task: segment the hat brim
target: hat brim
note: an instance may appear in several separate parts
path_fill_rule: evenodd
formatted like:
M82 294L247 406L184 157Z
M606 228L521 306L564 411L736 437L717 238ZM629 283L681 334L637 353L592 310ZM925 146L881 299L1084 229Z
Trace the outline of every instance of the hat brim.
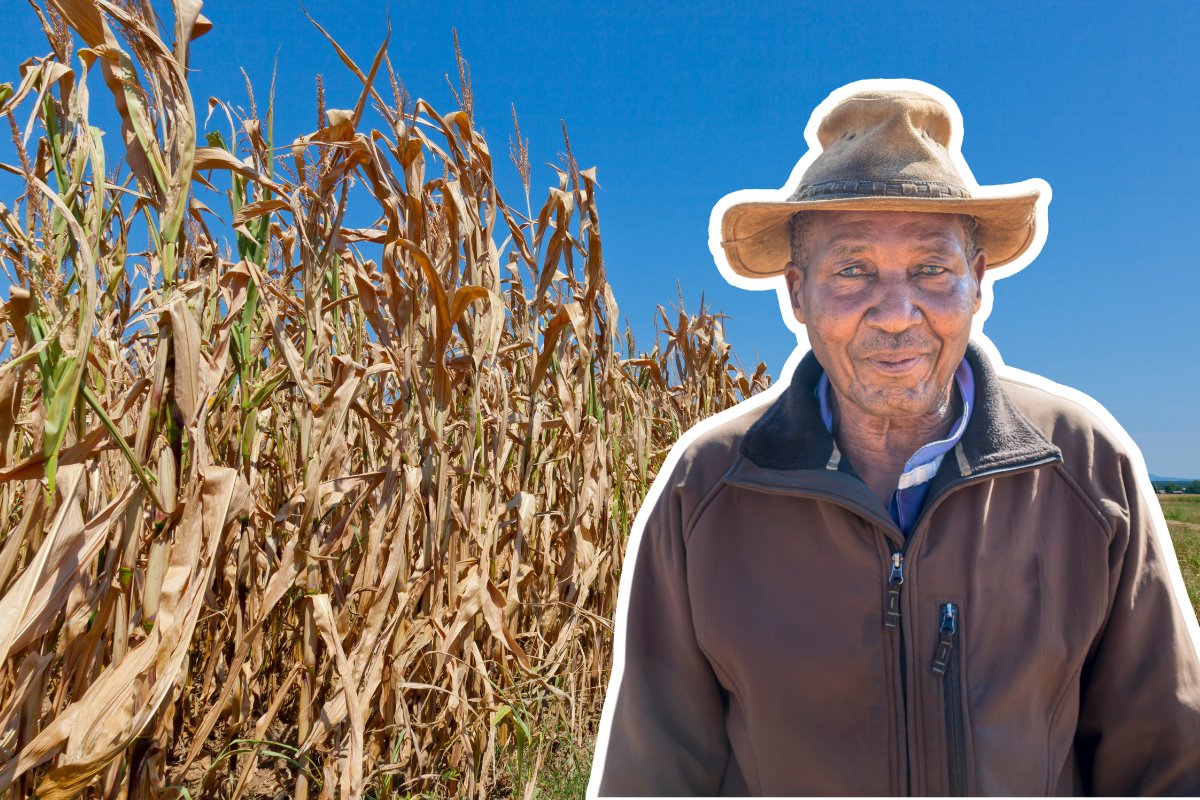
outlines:
M988 269L1009 264L1020 256L1033 241L1036 230L1036 204L1041 193L1034 191L1005 197L929 198L898 196L868 196L773 202L746 202L731 206L724 214L721 221L722 245L729 264L735 273L750 278L766 278L782 274L791 258L791 226L787 223L795 213L805 211L861 210L966 214L977 218L977 243L986 253Z

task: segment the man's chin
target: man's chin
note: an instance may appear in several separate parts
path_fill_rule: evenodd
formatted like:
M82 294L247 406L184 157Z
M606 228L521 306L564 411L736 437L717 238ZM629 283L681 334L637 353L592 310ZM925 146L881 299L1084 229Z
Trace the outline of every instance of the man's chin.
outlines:
M933 411L929 398L923 387L910 387L912 388L886 391L872 394L858 403L859 407L873 416L891 419L898 419L925 416Z

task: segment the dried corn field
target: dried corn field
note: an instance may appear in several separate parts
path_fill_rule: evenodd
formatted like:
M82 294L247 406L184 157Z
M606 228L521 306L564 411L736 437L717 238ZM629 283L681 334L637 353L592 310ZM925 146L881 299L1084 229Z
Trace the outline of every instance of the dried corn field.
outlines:
M195 0L152 9L147 0L54 0L37 7L48 45L0 85L0 111L13 139L1 168L18 179L21 194L0 205L0 262L8 287L0 323L0 795L38 798L532 796L554 747L590 738L607 683L618 578L628 527L663 457L682 429L767 387L765 365L744 371L732 356L718 316L659 309L651 351L638 352L604 274L595 169L578 169L569 148L539 211L531 212L532 169L519 128L507 159L525 188L524 215L500 199L490 148L473 124L470 89L460 56L459 108L444 116L406 92L382 45L365 70L329 39L362 91L331 108L317 92L318 130L277 140L271 101L244 114L224 101L210 109L222 126L204 131L188 87L189 43L211 26ZM102 103L120 115L120 133L103 134L88 118Z

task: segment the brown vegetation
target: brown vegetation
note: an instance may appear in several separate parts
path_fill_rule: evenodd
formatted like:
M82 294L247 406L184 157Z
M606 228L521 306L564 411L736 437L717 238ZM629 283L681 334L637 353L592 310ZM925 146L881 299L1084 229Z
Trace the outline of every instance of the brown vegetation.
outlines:
M618 331L618 311L602 260L595 169L578 170L570 151L541 209L529 214L530 167L519 129L513 155L526 191L526 216L505 205L496 189L490 149L473 125L469 85L462 85L461 108L444 116L404 92L382 45L365 71L333 44L363 88L348 109L320 107L321 128L276 148L271 104L242 118L223 105L232 134L199 136L187 79L189 41L209 27L195 0L173 0L174 42L161 41L147 0L54 0L40 14L53 54L25 62L18 82L0 85L0 112L13 130L13 172L25 188L14 209L0 205L0 263L12 284L0 316L0 792L43 798L282 794L289 797L532 794L554 731L583 742L607 684L617 580L628 526L665 452L683 429L767 386L764 364L747 374L732 362L718 316L660 313L664 328L649 355ZM113 102L122 119L121 141L89 125L89 103ZM513 767L498 777L497 754Z

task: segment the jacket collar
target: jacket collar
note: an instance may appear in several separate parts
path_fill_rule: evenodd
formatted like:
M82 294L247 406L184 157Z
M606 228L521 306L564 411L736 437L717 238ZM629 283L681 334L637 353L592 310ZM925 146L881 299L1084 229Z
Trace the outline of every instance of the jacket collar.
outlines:
M999 378L982 349L973 341L968 343L966 357L974 373L976 404L960 442L946 458L935 482L939 484L958 477L966 478L984 472L1004 470L1061 459L1061 452L1017 408L1002 386ZM753 470L760 482L772 471L835 470L839 459L833 439L821 421L819 404L813 390L824 369L810 350L794 371L789 385L769 408L747 430L739 446L740 454L760 469ZM783 482L794 483L794 477Z

